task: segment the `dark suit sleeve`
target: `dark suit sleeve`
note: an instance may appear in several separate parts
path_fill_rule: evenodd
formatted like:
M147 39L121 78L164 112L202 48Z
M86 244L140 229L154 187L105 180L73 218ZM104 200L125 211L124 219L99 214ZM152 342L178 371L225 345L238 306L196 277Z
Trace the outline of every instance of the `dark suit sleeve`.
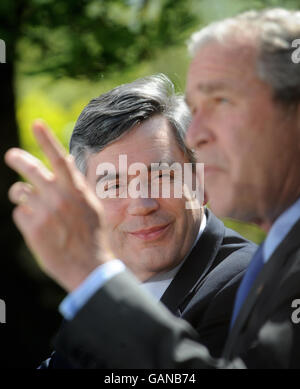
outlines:
M107 368L111 369L124 368L142 368L146 369L165 368L207 369L228 368L299 368L300 354L299 348L300 338L300 324L294 324L291 320L291 303L293 299L299 297L294 291L299 288L299 273L286 281L284 286L276 297L273 311L258 329L255 325L256 318L254 313L249 324L254 330L246 330L246 335L241 334L241 345L237 340L235 356L229 361L224 359L215 359L211 357L206 347L200 344L197 332L185 321L175 317L161 304L154 301L143 292L131 274L126 272L116 276L97 292L77 314L73 320L67 323L56 339L55 348L72 364L79 368Z
M82 368L215 368L220 366L220 361L214 360L209 354L208 350L197 342L198 336L194 329L186 322L173 316L162 304L154 301L143 292L134 278L128 271L114 277L103 286L77 314L73 320L67 323L59 334L55 341L56 350L62 354L70 363Z
M229 333L230 323L235 295L243 275L244 275L244 270L237 274L220 288L217 293L209 293L206 299L209 301L206 309L203 313L199 314L197 303L192 300L191 309L184 315L184 319L188 321L196 330L198 334L200 343L207 347L213 357L221 357L224 349L225 343Z

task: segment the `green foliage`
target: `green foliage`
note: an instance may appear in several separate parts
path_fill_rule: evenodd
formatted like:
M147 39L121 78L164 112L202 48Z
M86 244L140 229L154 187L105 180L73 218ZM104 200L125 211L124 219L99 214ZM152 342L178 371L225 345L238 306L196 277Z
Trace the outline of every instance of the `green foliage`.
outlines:
M17 51L20 59L22 72L33 75L39 73L50 73L57 77L67 76L76 77L87 77L91 79L100 79L101 74L117 70L122 71L140 61L150 59L159 48L180 44L185 37L185 32L199 21L194 12L190 1L174 0L134 0L128 1L114 0L23 0L24 7L20 12L20 23L22 27L22 33L19 38Z
M237 220L227 218L223 220L223 221L226 227L227 227L239 232L242 235L248 239L258 244L262 243L266 236L265 232L260 229L257 225L249 223L242 222Z

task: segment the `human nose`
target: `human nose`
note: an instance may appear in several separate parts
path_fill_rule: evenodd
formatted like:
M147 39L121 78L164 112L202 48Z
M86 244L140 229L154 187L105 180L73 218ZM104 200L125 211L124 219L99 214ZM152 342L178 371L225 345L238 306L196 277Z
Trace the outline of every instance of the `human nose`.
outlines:
M134 216L145 216L155 211L159 208L159 204L156 199L148 198L139 198L135 199L131 199L130 203L127 209L128 214Z
M213 140L213 135L211 131L207 126L204 120L203 113L199 111L194 113L186 134L186 143L188 147L196 151Z

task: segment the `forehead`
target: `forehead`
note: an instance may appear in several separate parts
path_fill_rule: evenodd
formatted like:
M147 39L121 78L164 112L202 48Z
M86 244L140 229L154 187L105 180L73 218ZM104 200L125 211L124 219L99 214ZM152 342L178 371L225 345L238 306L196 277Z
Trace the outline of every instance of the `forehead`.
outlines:
M191 63L189 69L187 79L186 95L188 99L196 92L210 93L220 89L228 89L237 90L250 82L259 82L255 72L256 62L256 52L252 44L234 45L233 41L232 44L228 43L223 45L216 43L207 44L198 50Z
M110 144L98 153L90 156L87 163L88 175L90 171L95 171L96 166L100 163L107 162L114 163L117 169L120 155L127 155L128 164L136 162L141 162L148 165L154 162L158 162L171 159L178 162L184 162L185 157L176 140L173 132L166 118L162 116L155 116L138 125L128 132L124 134L121 138Z

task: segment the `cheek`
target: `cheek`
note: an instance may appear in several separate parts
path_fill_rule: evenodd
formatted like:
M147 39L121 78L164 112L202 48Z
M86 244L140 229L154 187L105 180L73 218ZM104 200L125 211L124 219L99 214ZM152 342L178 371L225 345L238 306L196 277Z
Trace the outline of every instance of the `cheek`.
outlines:
M164 213L168 214L171 219L174 220L174 236L184 229L185 229L188 223L189 216L189 211L186 211L185 205L186 206L187 199L183 197L183 198L164 199L160 199L160 209L164 211Z
M159 205L159 209L165 213L174 216L172 217L177 217L180 213L180 209L182 208L184 203L184 199L182 198L160 198L158 199Z
M251 135L251 128L248 127L239 133L232 139L230 145L230 149L228 146L228 156L231 166L232 172L234 176L239 175L243 175L239 178L247 179L247 176L252 172L257 170L257 167L260 168L261 161L261 157L263 157L267 151L261 144L259 135L255 135L254 130Z
M102 200L103 210L106 227L108 231L113 232L118 231L118 227L121 225L124 220L125 216L125 207L123 203L122 205L122 201L118 201L115 199L108 199L106 200Z
M228 122L219 135L218 140L219 147L222 155L219 155L220 161L232 176L240 173L240 171L245 169L245 165L249 167L254 162L253 160L257 147L257 140L258 138L253 130L253 124L246 118L242 121L240 115L232 118L230 122Z

